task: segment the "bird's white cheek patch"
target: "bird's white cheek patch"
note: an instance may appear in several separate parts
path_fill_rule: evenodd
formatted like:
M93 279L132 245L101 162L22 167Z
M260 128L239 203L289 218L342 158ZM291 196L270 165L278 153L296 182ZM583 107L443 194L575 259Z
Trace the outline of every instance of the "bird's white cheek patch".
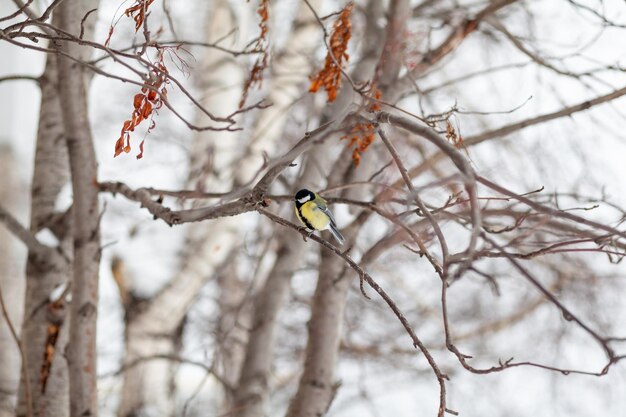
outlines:
M303 204L308 201L310 200L310 196L305 196L307 197L304 197L298 200L299 203Z

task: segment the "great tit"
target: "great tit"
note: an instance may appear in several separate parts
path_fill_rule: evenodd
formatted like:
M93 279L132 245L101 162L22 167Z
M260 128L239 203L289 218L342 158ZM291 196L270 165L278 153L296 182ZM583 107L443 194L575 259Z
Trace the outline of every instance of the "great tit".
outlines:
M326 201L317 194L307 189L301 189L295 195L295 209L297 217L306 228L310 230L330 230L330 231L339 244L343 245L345 239L338 230L334 217L326 205Z

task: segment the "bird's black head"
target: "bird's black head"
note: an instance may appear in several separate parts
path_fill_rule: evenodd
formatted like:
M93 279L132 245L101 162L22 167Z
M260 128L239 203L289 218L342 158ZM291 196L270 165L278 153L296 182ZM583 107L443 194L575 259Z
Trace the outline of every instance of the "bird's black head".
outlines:
M307 189L301 189L296 193L294 198L295 200L296 205L299 206L307 202L307 201L311 201L315 199L315 197L314 193Z

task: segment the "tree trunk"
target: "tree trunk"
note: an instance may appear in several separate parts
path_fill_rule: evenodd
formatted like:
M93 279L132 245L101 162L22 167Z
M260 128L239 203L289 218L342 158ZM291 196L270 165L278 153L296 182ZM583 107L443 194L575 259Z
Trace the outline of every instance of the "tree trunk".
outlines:
M55 288L70 281L71 270L69 263L64 266L56 264L57 268L41 268L33 257L28 256L26 290L22 338L28 365L27 372L31 386L31 392L35 413L39 416L65 417L69 415L69 383L66 360L63 356L69 330L65 316L65 306L62 302L50 303L49 296ZM55 203L61 190L67 183L70 177L68 155L59 99L57 57L49 53L44 72L40 80L42 96L40 109L31 197L31 230L34 234L48 227L59 241L58 248L69 261L72 257L71 217L65 213L55 213ZM22 417L26 414L26 385L23 377L20 383L17 414ZM81 16L97 6L97 0L86 0L74 5ZM84 26L86 39L92 39L95 18L86 19ZM49 331L58 331L56 338L49 336ZM54 13L53 24L58 24L58 14ZM76 33L80 28L80 24L71 30ZM43 358L47 348L49 355Z
M69 158L73 196L72 218L73 224L73 244L74 256L73 260L69 339L67 355L70 387L70 413L71 417L97 416L96 330L97 322L99 265L100 261L99 218L97 178L97 164L88 115L88 100L82 66L66 57L60 55L58 63L58 84L63 123ZM75 35L79 33L84 14L78 6L82 1L66 1L57 8L60 28ZM74 42L63 42L60 49L72 57L81 58L81 46Z
M264 155L275 155L277 146L281 144L285 125L290 114L290 110L294 103L302 94L303 88L309 81L308 77L313 71L312 59L322 39L322 34L318 23L313 14L305 3L301 1L297 16L293 23L293 29L284 48L272 63L273 73L267 89L268 93L265 100L272 105L264 109L260 112L250 136L251 140L245 157L239 165L237 173L237 181L241 184L247 184L262 167L264 160ZM315 10L319 10L324 0L313 0L308 2Z
M0 417L9 417L14 415L17 397L17 391L20 378L21 361L18 346L11 333L8 321L18 331L23 316L21 301L23 297L23 262L25 258L25 252L21 246L8 230L0 227L0 286L2 290L3 301L7 308L8 318L0 313ZM17 164L13 150L8 146L0 143L0 164L4 169L4 177L0 184L0 200L5 208L13 212L19 212L23 203L17 174Z
M334 376L339 350L344 309L351 279L341 259L326 249L322 249L317 287L312 302L311 317L308 328L308 337L304 367L296 393L288 408L286 417L318 417L326 414L339 388ZM371 79L372 75L384 86L395 78L400 68L399 61L401 49L397 42L408 16L408 0L395 0L391 2L385 47L381 48L382 37L377 28L377 23L382 14L381 2L374 0L368 3L366 39L363 58L356 67L354 77L357 81ZM347 87L340 91L339 97L326 116L330 119L342 114L352 101L353 92ZM329 177L329 185L335 182L341 183L365 180L375 168L375 164L367 163L365 169L346 173L352 177L338 182L341 170L337 170ZM352 246L362 222L369 214L364 211L344 232L346 248ZM359 200L367 200L364 189L349 191L350 197ZM372 71L377 63L376 71Z
M138 298L135 294L135 289L129 284L137 281L126 275L123 261L117 257L112 264L112 272L119 289L125 311L125 366L129 366L124 370L122 399L117 412L120 417L141 415L145 413L150 415L169 416L175 415L172 386L174 382L170 361L165 358L178 355L179 346L178 342L183 323L179 323L178 329L172 329L171 324L156 321L155 315L158 305L160 293L149 299ZM141 360L159 355L160 359Z
M165 416L174 414L174 399L171 393L172 379L157 375L168 375L170 360L158 359L136 362L139 358L157 355L170 357L175 351L175 341L188 311L201 289L213 276L240 241L239 229L240 219L225 218L214 221L200 223L189 229L186 252L183 256L181 269L167 286L152 298L144 301L141 310L127 320L125 364L135 364L125 372L120 404L117 413L119 417L125 417L149 410ZM238 133L205 131L198 134L194 140L189 182L197 188L218 192L230 190L233 183L233 168L241 150L241 144L237 142ZM215 49L208 49L202 61L199 84L204 98L201 104L215 114L223 115L229 109L237 109L244 74L233 56ZM207 25L207 38L210 43L222 37L238 26L243 30L247 25L237 22L228 0L215 0L212 5ZM232 36L222 41L223 46L235 49L244 47L245 35L240 30L236 37ZM207 124L205 116L200 116L197 124Z
M240 417L262 417L266 415L265 410L271 389L270 376L274 352L278 313L287 300L291 279L295 271L300 265L305 245L303 240L292 241L293 235L291 239L285 238L277 251L277 259L261 291L256 295L251 329L248 336L248 343L239 381L235 390L233 411Z
M46 307L49 302L49 296L57 286L69 282L71 273L69 263L59 269L42 269L30 255L27 266L27 274L24 318L22 330L22 337L28 364L27 373L31 383L33 404L37 414L44 416L64 417L69 415L69 385L66 360L53 354L51 363L45 363L51 369L49 375L44 379L41 371L44 364L44 352L49 341L48 334L49 321ZM36 150L31 200L31 231L35 233L47 227L52 227L55 217L54 204L61 189L69 179L69 169L57 90L57 62L55 56L49 54L44 73L41 78L42 100ZM61 233L56 236L59 241L59 246L66 256L71 256L71 234L65 228L61 228ZM63 348L62 342L67 332L63 315L57 314L57 323L54 324L64 337L49 345L53 352ZM18 415L23 416L26 412L26 385L23 379L20 384Z
M242 368L233 396L234 400L233 410L239 417L260 417L264 416L271 389L270 376L274 354L275 336L278 314L287 299L291 277L300 264L305 245L303 241L288 234L278 236L277 258L263 286L255 296L251 325ZM273 155L277 144L283 136L284 129L291 106L301 90L302 85L309 81L307 76L312 70L310 57L318 46L321 35L318 23L308 7L302 2L293 26L293 31L285 48L273 64L277 70L268 89L267 101L273 105L261 112L253 128L252 143L238 173L238 183L249 182L262 165L263 153ZM319 178L319 171L310 164L305 168L307 181L313 184L315 178ZM316 9L320 7L322 0L310 1L311 6Z
M214 364L223 381L230 385L235 385L243 362L248 323L244 312L239 308L246 293L247 283L240 280L234 269L226 270L222 276L215 276L226 259L232 259L233 251L239 250L243 238L241 234L241 219L229 217L210 222L203 222L189 232L188 239L188 264L183 272L202 275L202 284L217 277L218 305L219 311L215 329L222 334L215 352L218 360ZM208 132L199 132L194 141L194 150L190 180L196 182L196 187L208 191L231 191L235 186L235 173L241 165L239 161L246 146L241 134L233 132ZM238 106L246 73L242 65L232 56L209 49L202 63L202 75L198 84L206 99L202 102L209 110L218 113L230 112ZM249 3L238 3L240 10L236 11L225 0L217 0L214 6L210 25L207 29L207 41L212 41L230 33L234 27L240 29L232 43L233 49L241 49L249 37L245 30L252 25L251 14L254 10ZM231 409L232 397L229 389L224 389L219 414ZM216 330L207 326L206 332Z
M335 365L337 361L345 301L351 280L350 274L342 273L344 265L335 255L323 248L321 260L317 287L312 301L311 319L308 325L309 335L305 355L304 371L301 377L297 392L288 409L287 417L318 417L324 415L331 403L337 388L334 378ZM350 237L346 235L346 245L351 243Z

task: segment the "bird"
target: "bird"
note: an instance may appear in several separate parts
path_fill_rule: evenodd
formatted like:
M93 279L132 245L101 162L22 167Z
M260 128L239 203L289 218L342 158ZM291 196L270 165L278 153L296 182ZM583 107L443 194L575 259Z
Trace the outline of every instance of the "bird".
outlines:
M334 217L328 208L325 200L316 193L306 189L301 189L296 193L294 198L296 215L302 224L308 229L312 231L317 230L329 230L340 245L343 245L345 240L339 231Z

